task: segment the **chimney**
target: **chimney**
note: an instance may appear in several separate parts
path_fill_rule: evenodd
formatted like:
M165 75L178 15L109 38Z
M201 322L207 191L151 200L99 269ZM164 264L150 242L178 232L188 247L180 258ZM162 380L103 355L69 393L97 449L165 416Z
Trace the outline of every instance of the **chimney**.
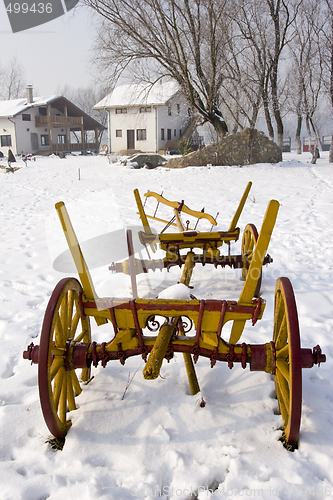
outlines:
M27 96L27 104L33 103L33 86L31 85L27 85L27 90L26 88Z

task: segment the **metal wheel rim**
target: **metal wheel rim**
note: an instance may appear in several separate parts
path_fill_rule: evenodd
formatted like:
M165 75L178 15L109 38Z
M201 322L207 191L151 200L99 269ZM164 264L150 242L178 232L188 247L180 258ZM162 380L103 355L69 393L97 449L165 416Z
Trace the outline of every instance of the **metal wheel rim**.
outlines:
M90 343L91 339L89 318L81 319L78 307L79 294L82 290L81 284L74 278L65 278L58 283L51 296L45 314L42 328L39 352L38 374L39 394L43 415L48 428L53 435L58 438L64 438L71 425L71 421L67 419L66 412L76 409L74 398L82 391L76 372L80 370L66 370L63 356L65 340L74 337L74 341L79 342ZM90 368L81 370L81 381L87 381L90 376ZM79 335L75 334L80 329ZM67 328L64 326L67 320Z
M276 363L275 386L280 410L284 423L284 430L287 444L296 445L298 441L301 417L302 387L301 353L299 327L296 303L292 286L288 278L278 278L275 293L274 324L273 341L275 345L276 353Z

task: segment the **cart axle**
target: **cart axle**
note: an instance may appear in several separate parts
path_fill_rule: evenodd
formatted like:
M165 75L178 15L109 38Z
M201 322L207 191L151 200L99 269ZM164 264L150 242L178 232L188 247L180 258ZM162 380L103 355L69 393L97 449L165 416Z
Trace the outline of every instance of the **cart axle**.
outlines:
M185 345L170 342L164 357L169 362L172 358L175 352L179 352L193 354L195 363L200 355L211 360L211 367L213 367L217 361L227 362L229 368L232 368L234 363L240 363L245 370L247 362L250 366L250 371L264 371L274 374L275 366L275 347L273 342L265 344L251 344L229 345L229 352L225 353L218 352L217 347L213 350L194 345ZM64 364L72 369L89 369L92 363L96 368L100 361L104 368L108 362L114 360L119 360L123 365L127 358L142 354L142 348L140 347L123 351L118 343L118 351L110 351L106 350L106 343L98 344L94 341L92 344L82 343L64 350ZM304 348L300 350L301 356L300 360L301 368L311 368L316 364L320 364L326 362L326 357L324 353L323 355L319 344L312 349ZM38 364L39 360L39 345L34 345L32 342L23 353L23 358L30 360L32 364ZM155 344L145 345L145 352L149 354Z
M176 266L182 267L185 263L186 259L186 255L174 253L172 258L157 259L149 260L134 259L134 266L136 274L148 273L149 269L153 271L167 269L168 271L171 267ZM213 264L216 269L219 265L223 268L227 266L237 269L243 268L244 260L242 255L232 255L222 256L224 255L212 256L208 252L203 254L194 254L193 260L195 264L202 264L200 265ZM115 273L119 273L130 274L130 270L127 260L121 263L113 263L109 266L109 270ZM264 257L263 265L271 264L273 261L272 257L268 254Z

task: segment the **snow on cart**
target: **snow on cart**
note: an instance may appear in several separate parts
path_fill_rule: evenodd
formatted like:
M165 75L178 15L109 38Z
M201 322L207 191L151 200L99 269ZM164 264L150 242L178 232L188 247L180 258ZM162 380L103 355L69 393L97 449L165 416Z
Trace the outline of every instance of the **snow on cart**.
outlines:
M173 218L168 221L158 218L156 209L153 215L147 215L138 190L134 193L143 227L138 236L148 251L149 259L136 258L131 230L127 231L128 257L125 261L111 264L109 269L114 272L122 272L131 276L132 299L117 297L98 297L87 265L64 203L57 203L56 208L80 281L75 278L64 278L55 287L45 313L39 346L32 343L22 355L38 365L38 378L41 407L48 428L55 437L64 438L72 425L67 413L76 409L75 398L82 392L81 385L91 380L91 368L101 364L104 368L109 361L120 361L123 365L130 356L141 356L146 363L142 373L145 379L157 379L164 359L169 360L177 353L183 353L191 394L197 394L200 390L195 368L199 356L209 358L211 368L219 361L227 363L229 368L239 363L244 370L248 364L251 371L264 371L274 376L277 397L284 424L285 441L291 448L298 445L302 398L302 368L309 368L326 360L319 346L309 349L301 348L296 304L292 286L288 278L282 277L276 281L273 332L272 339L264 344L248 344L240 341L246 322L251 321L253 325L262 318L266 304L260 293L262 266L272 261L267 252L280 204L275 199L269 202L259 235L254 225L248 224L244 231L239 255L230 255L230 242L239 240L240 231L237 224L251 187L248 183L228 230L201 232L197 230L198 220L205 219L216 227L216 219L203 211L195 211L186 206L184 202L171 201L153 192L146 193L146 198L156 198L158 208L161 204L173 208ZM238 300L199 300L190 294L186 299L160 298L150 299L138 297L136 278L137 274L166 269L176 265L183 269L179 284L189 288L193 269L196 264L240 268L245 281ZM91 340L90 317L99 325L111 323L114 335L111 340L100 343ZM156 236L149 226L148 218L165 223L165 227ZM158 246L166 253L164 259L151 259L149 250L154 253ZM230 337L223 339L223 327L228 322L232 322ZM192 229L188 220L184 225L181 217L185 214L197 221ZM222 256L220 249L225 245L228 254ZM177 232L169 232L176 225Z

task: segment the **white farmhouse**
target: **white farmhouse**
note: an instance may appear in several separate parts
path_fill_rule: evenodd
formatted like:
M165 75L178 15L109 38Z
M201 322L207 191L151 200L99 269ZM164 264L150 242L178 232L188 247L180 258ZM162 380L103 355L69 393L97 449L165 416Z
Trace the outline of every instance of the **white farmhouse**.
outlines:
M143 84L135 84L118 86L113 91L93 107L97 110L105 109L108 113L108 146L110 152L118 152L124 150L136 150L153 153L177 148L178 142L182 137L187 136L192 132L195 122L191 108L180 91L178 84L173 81L163 83L159 82L153 85Z
M98 133L106 128L92 118L63 96L38 97L34 98L32 86L27 86L27 98L0 101L0 150L5 156L10 148L14 154L51 153L87 150L98 150ZM87 142L87 131L94 136L92 142Z

